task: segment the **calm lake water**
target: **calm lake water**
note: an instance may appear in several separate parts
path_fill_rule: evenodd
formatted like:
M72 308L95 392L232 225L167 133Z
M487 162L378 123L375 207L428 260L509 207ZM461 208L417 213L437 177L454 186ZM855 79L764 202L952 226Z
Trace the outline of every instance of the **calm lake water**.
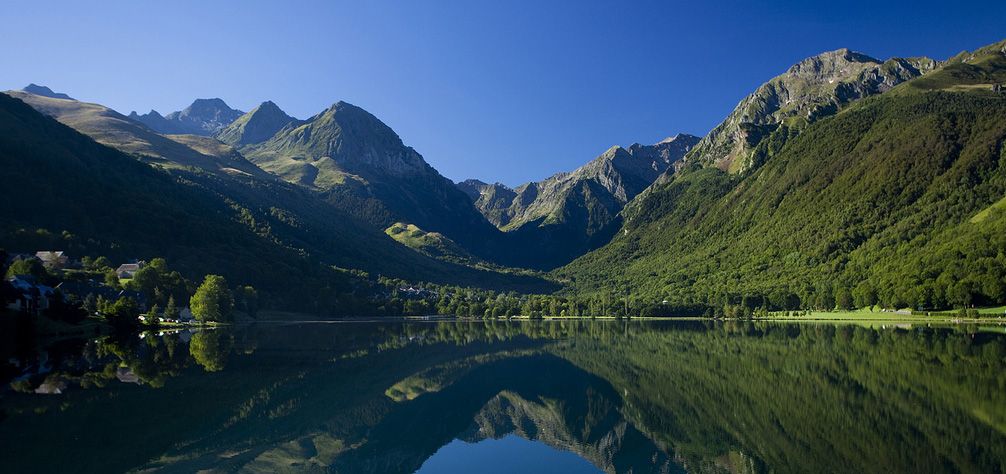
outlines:
M156 471L408 473L753 472L1003 472L1006 468L1006 339L1003 328L864 327L851 325L714 322L496 322L265 324L197 332L65 340L45 346L4 347L0 407L0 473Z

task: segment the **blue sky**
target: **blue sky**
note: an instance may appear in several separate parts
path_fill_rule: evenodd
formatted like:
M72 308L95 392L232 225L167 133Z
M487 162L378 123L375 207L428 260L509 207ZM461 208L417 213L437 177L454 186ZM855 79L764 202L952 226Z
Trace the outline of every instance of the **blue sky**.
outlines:
M648 1L325 1L22 2L2 9L3 40L0 88L9 89L36 82L81 99L106 104L124 113L154 109L165 113L183 108L195 98L218 97L245 111L267 99L303 119L342 99L360 106L384 120L444 175L455 180L472 177L514 185L575 168L615 144L651 143L679 132L703 135L725 117L743 96L799 59L845 46L878 57L925 55L939 59L1006 38L1006 2L748 1L698 2Z

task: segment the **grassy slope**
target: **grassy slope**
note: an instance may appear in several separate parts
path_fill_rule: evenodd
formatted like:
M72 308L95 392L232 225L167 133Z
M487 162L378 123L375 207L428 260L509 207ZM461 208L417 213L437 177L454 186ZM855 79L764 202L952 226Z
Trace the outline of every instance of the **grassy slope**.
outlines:
M236 170L242 173L263 177L269 176L244 158L224 150L211 150L203 144L195 148L188 146L197 143L196 139L179 135L177 140L163 136L145 126L101 105L71 100L55 99L17 91L7 91L8 95L20 99L44 114L52 117L101 143L138 157L143 161L165 167L181 169L195 169L216 173Z
M630 206L622 234L607 246L558 271L587 292L623 285L655 298L706 300L711 294L792 292L806 299L833 287L853 288L866 279L884 302L897 305L952 305L962 284L974 301L1002 298L1006 219L1001 211L991 209L978 225L968 220L1006 195L1006 172L1002 146L1006 131L1006 97L978 87L957 93L959 69L969 69L968 77L1003 78L1002 54L996 53L964 65L952 65L928 75L921 87L910 81L884 96L868 99L831 118L819 121L786 145L755 172L733 179L712 170L691 170Z

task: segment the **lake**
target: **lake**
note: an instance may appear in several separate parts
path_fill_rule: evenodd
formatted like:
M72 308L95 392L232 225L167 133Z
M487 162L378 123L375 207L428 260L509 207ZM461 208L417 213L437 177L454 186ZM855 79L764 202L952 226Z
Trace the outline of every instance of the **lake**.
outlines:
M1006 336L1002 327L868 326L797 323L684 321L580 321L559 321L267 323L210 330L107 336L4 348L0 405L0 472L264 472L424 473L691 472L718 473L804 472L1006 472Z

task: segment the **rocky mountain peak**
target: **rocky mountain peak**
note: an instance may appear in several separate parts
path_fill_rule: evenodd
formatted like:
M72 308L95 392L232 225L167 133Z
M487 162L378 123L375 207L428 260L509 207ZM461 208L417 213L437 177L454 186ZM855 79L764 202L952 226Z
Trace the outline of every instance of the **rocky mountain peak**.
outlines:
M177 120L182 122L186 122L207 132L214 132L231 123L243 114L243 112L229 107L222 99L216 98L208 99L196 99L192 104L181 111L170 114L165 117L170 120Z
M655 144L658 145L664 145L673 143L678 142L692 142L687 145L692 147L702 137L698 137L688 134L680 133L675 135L668 137Z
M265 101L247 113L238 118L216 133L216 139L235 146L250 145L264 142L276 135L279 131L292 124L300 123L298 120L288 115L272 101Z
M799 128L822 117L834 114L845 105L865 97L885 92L896 85L924 74L935 67L936 62L925 58L900 59L896 58L883 62L864 54L843 48L803 59L789 68L786 72L768 81L742 100L729 116L695 146L686 159L732 172L739 172L753 167L752 155L757 145L783 124L790 128Z

